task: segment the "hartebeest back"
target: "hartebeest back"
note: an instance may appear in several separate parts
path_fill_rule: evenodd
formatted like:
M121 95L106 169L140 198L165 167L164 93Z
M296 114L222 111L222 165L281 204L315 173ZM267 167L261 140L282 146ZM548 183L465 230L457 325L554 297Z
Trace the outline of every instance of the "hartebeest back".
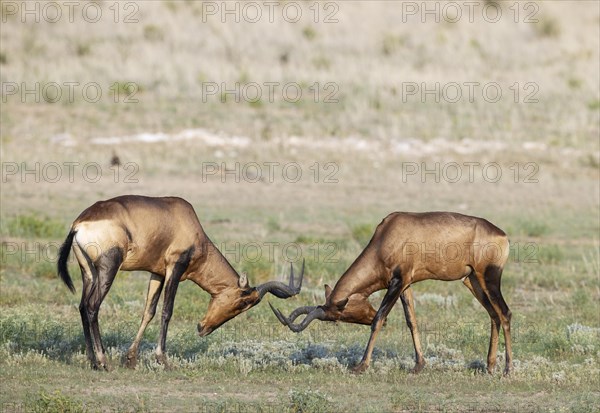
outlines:
M369 366L376 337L391 309L400 297L403 304L407 324L411 332L416 356L415 372L421 371L424 363L414 310L414 304L410 284L429 279L448 281L461 279L491 316L491 334L488 355L488 370L490 374L495 366L500 324L505 332L506 360L505 374L510 371L512 358L510 328L511 313L502 296L500 289L501 275L509 254L509 243L505 233L485 219L448 212L415 213L397 212L389 215L380 223L368 245L332 289L325 284L326 303L321 306L311 306L296 308L288 319L271 306L279 320L295 332L303 331L314 319L329 321L340 321L371 325L371 335L363 358L354 370L359 373ZM375 310L367 299L374 291L387 289L379 310ZM300 324L292 324L300 314L307 314Z
M147 270L151 275L142 323L135 339L128 352L127 365L132 368L136 364L138 348L145 329L154 316L162 289L166 284L159 340L156 353L158 361L165 363L166 335L179 282L189 278L211 295L208 311L198 326L200 336L208 335L225 322L259 303L265 294L269 292L280 298L288 298L300 292L304 268L303 264L298 287L294 285L292 268L289 285L273 281L251 288L244 273L240 277L233 268L205 234L192 206L185 200L175 197L165 197L159 198L127 195L96 203L82 212L73 223L70 231L59 252L58 273L71 291L75 290L67 268L67 261L72 246L81 270L83 286L80 310L88 357L94 368L107 368L106 361L98 324L98 311L118 271Z

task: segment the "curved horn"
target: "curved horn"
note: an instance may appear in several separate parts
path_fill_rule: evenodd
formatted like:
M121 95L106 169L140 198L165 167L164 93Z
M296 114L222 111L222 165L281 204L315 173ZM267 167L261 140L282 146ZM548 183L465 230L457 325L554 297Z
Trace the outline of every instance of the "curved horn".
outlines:
M317 306L304 306L296 309L291 313L288 319L290 322L294 322L297 317L303 314L307 314L317 308Z
M301 289L305 265L305 260L303 259L301 271L299 278L300 279L297 287L294 286L294 277L293 264L290 263L291 268L290 275L290 280L288 285L278 281L270 281L260 285L256 286L260 298L262 299L267 292L269 292L279 298L285 299L298 294Z
M279 310L275 308L269 303L272 310L281 323L288 326L293 332L300 332L304 330L313 320L317 319L321 320L325 320L325 311L320 307L312 307L312 309L300 324L294 324L282 314ZM304 311L311 307L301 307L293 312L292 315L293 315L299 310ZM297 316L302 313L301 311Z
M289 324L293 323L296 318L301 315L310 313L318 307L316 306L305 306L296 308L290 315L288 318L284 317L280 311L276 309L269 303L273 311L281 323L289 326Z

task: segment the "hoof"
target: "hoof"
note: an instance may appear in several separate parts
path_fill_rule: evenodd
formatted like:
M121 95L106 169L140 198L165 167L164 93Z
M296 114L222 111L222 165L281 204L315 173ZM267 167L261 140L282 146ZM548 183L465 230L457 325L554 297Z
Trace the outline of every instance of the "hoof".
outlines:
M417 374L422 371L425 366L425 362L419 362L421 363L416 363L412 370L410 372L413 374Z
M505 377L510 376L512 370L511 369L511 368L507 366L504 370L503 375Z
M137 364L137 357L132 357L128 356L125 363L125 367L129 369L135 369Z
M104 371L108 372L111 371L109 367L106 363L95 363L92 365L92 369L95 370L100 371Z
M361 362L358 365L351 369L351 373L356 375L361 374L365 371L366 371L368 367L369 366Z
M156 360L158 364L163 366L166 370L170 369L169 365L167 361L167 358L165 354L159 354L161 355L156 355Z

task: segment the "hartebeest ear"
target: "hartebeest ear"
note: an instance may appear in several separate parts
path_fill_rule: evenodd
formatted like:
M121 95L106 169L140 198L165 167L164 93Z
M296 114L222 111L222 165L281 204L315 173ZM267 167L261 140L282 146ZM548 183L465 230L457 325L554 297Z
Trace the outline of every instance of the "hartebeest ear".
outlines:
M325 289L325 296L326 300L328 299L331 294L332 290L330 286L326 284L324 285Z
M247 275L244 271L243 273L241 273L239 278L238 285L241 289L246 289L248 286L248 282Z

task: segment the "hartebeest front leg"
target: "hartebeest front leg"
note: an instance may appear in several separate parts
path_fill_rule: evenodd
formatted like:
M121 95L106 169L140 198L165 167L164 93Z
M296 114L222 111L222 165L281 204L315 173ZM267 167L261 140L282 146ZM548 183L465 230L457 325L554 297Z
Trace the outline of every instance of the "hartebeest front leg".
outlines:
M166 340L169 322L171 318L173 310L174 302L181 274L177 275L173 273L166 281L166 285L164 298L160 331L157 349L156 350L156 359L158 363L166 366Z
M509 375L512 365L512 345L510 329L510 325L512 314L505 301L501 293L500 286L500 281L503 269L494 265L490 265L486 267L484 272L476 270L475 275L492 306L500 318L500 320L504 334L505 344L505 355L506 361L505 366L504 375Z
M164 283L164 277L157 274L152 273L149 284L143 317L139 330L127 354L126 367L131 368L136 368L137 360L139 346L146 328L153 318L155 314L160 295L162 291Z
M496 357L498 345L499 333L500 326L501 324L499 315L497 314L488 298L482 288L474 273L463 280L463 284L467 287L489 314L491 321L491 329L489 346L487 358L487 371L490 375L493 373L496 363Z
M411 287L408 287L400 296L403 306L407 325L411 333L415 354L415 365L412 371L415 374L420 372L425 365L425 361L423 355L420 340L420 335L417 326L416 316L414 308L414 300Z
M358 365L354 367L352 371L355 373L361 373L369 367L375 342L378 334L392 308L396 303L404 288L400 274L394 274L394 275L390 282L388 289L378 310L371 326L371 333L365 352L361 361Z
M166 340L168 328L168 325L172 315L175 298L180 280L182 276L188 268L189 263L193 250L189 249L181 254L172 267L167 269L167 271L165 283L166 283L159 339L156 351L156 359L161 364L166 365Z

